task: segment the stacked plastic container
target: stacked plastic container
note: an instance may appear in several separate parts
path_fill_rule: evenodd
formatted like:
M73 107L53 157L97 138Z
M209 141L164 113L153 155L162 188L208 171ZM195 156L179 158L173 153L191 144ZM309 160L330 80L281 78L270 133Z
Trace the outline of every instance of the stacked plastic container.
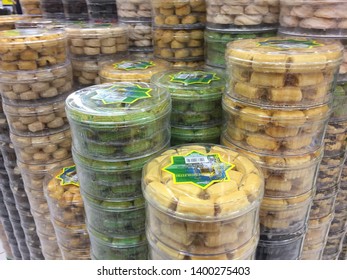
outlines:
M154 57L169 61L175 67L195 67L204 65L204 31L206 19L206 7L205 0L151 0L153 15L153 35Z
M85 21L89 19L88 11L87 7L86 0L62 0L65 18L66 20L73 21Z
M116 21L117 19L117 10L116 1L114 0L86 0L89 17L90 20L95 22L104 21L110 22L111 21Z
M342 249L339 256L339 260L347 260L347 232L346 234L343 242Z
M129 30L129 49L130 53L138 54L153 55L152 17L151 0L116 0L118 18L119 22L128 26Z
M40 0L42 13L43 17L46 18L63 19L65 18L63 2L62 0Z
M116 260L125 259L147 259L147 242L145 236L145 217L144 200L141 191L141 175L143 165L152 157L169 145L170 137L170 130L169 126L171 107L170 97L166 90L157 89L146 83L120 83L104 84L79 90L70 95L66 103L66 108L73 135L73 155L76 165L86 214L87 226L90 237L92 259Z
M335 92L334 99L334 111L329 121L324 142L325 142L324 157L321 164L317 180L317 193L315 197L310 216L310 220L317 224L319 219L322 219L321 240L316 239L316 243L305 241L303 259L321 259L326 241L327 227L328 221L334 213L334 205L337 194L339 190L340 175L346 155L346 151L347 121L345 110L346 98L343 89ZM280 25L279 32L282 34L296 36L305 36L314 39L322 39L341 40L346 51L347 28L346 21L343 11L347 8L347 3L344 1L295 1L281 0L280 21ZM347 70L346 65L347 57L345 51L342 63L339 70L338 83L343 83L346 79L346 74ZM337 248L326 251L323 258L332 259L336 259L338 255ZM309 226L308 233L318 230ZM338 218L334 217L334 222ZM335 233L341 235L339 231Z
M222 111L221 104L222 96L225 91L225 80L220 73L206 70L174 69L165 72L156 74L152 76L151 82L160 88L168 90L171 96L172 102L171 127L171 145L191 143L213 143L218 144L220 140L220 136L222 120Z
M168 70L170 65L165 61L156 59L144 58L139 58L131 56L126 58L113 61L103 64L99 72L100 80L101 83L126 82L144 82L149 83L151 80L151 78L154 74Z
M81 88L88 86L94 85L99 83L99 77L98 73L102 64L111 60L126 56L128 53L128 29L124 26L110 23L106 24L98 23L84 23L82 24L73 24L65 28L68 38L68 43L73 71L74 79L77 85Z
M174 146L149 162L144 168L143 173L142 189L146 200L146 213L147 217L146 232L150 247L150 258L156 260L250 260L254 259L259 236L259 209L261 200L263 196L263 175L256 165L248 157L225 147L211 144L193 144L189 145Z
M19 2L22 9L22 13L25 15L42 15L41 4L40 0L20 0Z
M217 1L211 0L206 0L206 6L207 18L205 34L205 54L206 64L213 67L225 68L225 52L227 43L235 40L244 39L248 39L260 37L268 37L275 36L277 32L279 12L279 0L252 0L248 1L230 0Z
M234 41L228 44L226 54L228 81L227 93L224 97L223 106L225 118L222 143L229 143L243 151L248 151L268 170L265 174L265 195L260 212L260 239L257 254L257 259L300 259L311 205L316 190L315 183L317 168L322 155L322 146L328 120L331 113L331 98L337 72L342 59L342 45L332 42L318 41L302 38L289 38L273 37Z
M68 260L86 260L90 259L90 245L89 236L86 227L84 208L79 186L78 176L76 174L76 165L72 165L61 168L61 166L49 172L45 179L44 186L44 190L50 211L52 223L57 237L57 241L62 254L63 259Z
M12 251L11 246L8 239L6 232L2 223L2 219L0 219L0 243L2 247L3 248L6 255L6 259L9 260L15 259L14 258Z
M9 125L11 141L17 158L17 163L23 179L25 189L30 205L31 214L27 211L22 215L33 216L45 259L62 259L57 243L53 227L50 220L48 207L43 190L43 180L46 173L53 167L58 165L65 160L71 158L71 137L65 111L65 99L71 91L73 86L71 65L67 59L67 39L64 31L59 30L27 29L19 29L9 33L5 31L1 35L2 40L1 47L4 51L0 57L1 63L1 76L0 89L3 100L4 112Z

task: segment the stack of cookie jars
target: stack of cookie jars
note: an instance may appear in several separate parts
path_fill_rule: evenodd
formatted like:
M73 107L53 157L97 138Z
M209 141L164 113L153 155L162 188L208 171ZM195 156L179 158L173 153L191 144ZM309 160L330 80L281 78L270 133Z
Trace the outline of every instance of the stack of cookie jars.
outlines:
M10 130L10 136L24 184L24 188L29 200L31 213L33 215L45 259L53 259L62 258L56 242L54 230L50 220L48 206L43 191L43 179L46 172L52 167L71 157L71 137L68 123L65 112L65 99L72 89L73 83L71 65L67 58L67 39L64 31L59 30L27 29L20 29L1 33L1 45L0 66L1 76L0 89L3 101L3 107Z
M228 73L227 92L223 100L225 119L223 135L223 142L248 151L262 164L265 172L265 195L260 212L261 236L258 249L257 259L300 259L310 208L315 192L315 182L317 169L323 152L322 146L328 120L331 113L331 98L337 72L342 59L342 47L339 43L327 41L319 41L303 38L293 38L276 37L233 41L228 44L226 54Z
M100 22L112 22L117 20L117 10L116 1L114 0L86 0L89 17L90 22L91 21Z
M147 242L145 236L145 216L144 201L141 189L141 177L143 165L161 150L169 146L170 136L170 130L169 126L171 107L170 96L166 90L159 89L147 83L133 83L120 82L89 87L75 92L68 97L66 104L66 109L73 135L73 155L77 170L86 216L91 245L91 258L96 259L129 259L147 259Z
M341 171L346 154L347 116L345 112L346 97L342 88L346 78L346 74L347 70L346 66L347 56L346 48L347 30L347 23L344 11L347 9L347 3L344 1L329 1L325 0L319 1L295 1L281 0L280 19L280 25L279 32L282 34L296 36L308 36L311 38L323 38L333 40L341 40L345 49L343 60L339 70L338 81L341 86L340 90L335 92L334 101L335 108L329 123L324 141L325 143L324 157L320 166L317 182L317 192L309 219L315 222L316 226L309 226L308 235L312 232L317 231L321 223L321 241L316 240L315 244L310 244L314 241L306 241L304 247L304 258L317 259L321 257L326 241L326 234L328 230L326 223L327 214L334 212L334 204L338 190ZM325 214L326 216L322 221L318 223L318 218ZM332 253L336 258L337 252Z
M63 259L68 260L85 260L90 259L90 245L89 236L86 227L84 208L79 186L78 176L76 174L76 165L70 165L72 166L59 167L49 172L45 179L44 186L44 190L50 211L52 221L57 238L58 244L62 254Z
M152 76L151 83L164 90L165 89L169 91L172 101L171 126L171 145L191 143L213 143L218 144L220 140L220 136L222 120L222 106L221 104L222 96L225 92L225 79L221 73L204 69L173 69L162 73L158 73Z
M150 258L156 260L251 260L255 258L256 249L259 238L259 209L264 190L264 181L262 173L255 163L246 156L226 147L212 144L192 144L172 147L153 159L144 167L143 174L142 188L146 201L146 213L147 217L146 232L150 247Z
M110 23L83 23L79 24L71 24L65 28L68 38L69 51L73 68L74 80L79 88L99 84L99 77L98 73L102 64L111 60L126 56L128 53L128 30L126 26Z
M227 43L235 40L251 38L275 36L277 32L279 12L279 0L222 0L218 1L212 0L206 0L206 10L207 14L205 34L205 56L206 64L213 67L225 68L225 52Z
M204 31L206 19L206 7L205 0L151 0L153 16L153 35L154 55L155 57L169 61L173 67L188 67L190 68L204 65Z
M12 143L11 144L9 129L5 115L1 112L0 117L1 128L0 141L0 154L3 159L3 166L0 186L5 196L5 202L8 206L15 214L13 215L12 222L15 229L15 232L19 239L24 236L25 240L19 243L20 246L25 248L20 251L25 251L26 247L29 251L31 259L37 260L44 259L41 250L41 246L39 238L36 232L35 222L31 213L29 200L25 190L24 185L20 171L17 165L17 158ZM15 207L18 211L18 214L15 213ZM2 103L0 102L1 110L2 108ZM26 251L22 255L26 256Z
M129 50L130 54L147 55L153 55L153 47L152 24L152 17L151 0L116 0L117 7L117 11L119 22L128 26L129 30Z

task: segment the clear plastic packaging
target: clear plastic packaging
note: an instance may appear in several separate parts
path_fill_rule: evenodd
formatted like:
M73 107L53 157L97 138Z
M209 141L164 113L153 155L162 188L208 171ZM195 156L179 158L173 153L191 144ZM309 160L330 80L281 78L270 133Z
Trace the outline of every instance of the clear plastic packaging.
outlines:
M53 219L61 223L71 225L81 225L85 224L85 218L83 202L80 192L80 188L76 168L73 164L68 166L60 167L49 171L44 181L43 187L45 196L47 200L50 212Z
M236 150L242 151L248 154L252 158L254 159L261 168L265 178L265 197L280 197L282 198L300 195L314 188L319 165L323 156L323 150L321 148L312 153L308 153L296 156L276 155L268 156L238 148L229 141L225 135L222 135L221 140L221 144Z
M5 72L1 73L0 82L0 88L2 96L6 101L6 103L21 104L27 104L27 102L45 102L46 99L51 99L59 95L62 95L70 92L73 86L72 75L72 70L70 62L69 62L61 66L56 66L43 70L31 71L27 71Z
M347 83L345 82L337 82L337 83L333 96L334 100L333 101L333 106L334 110L331 119L334 122L338 123L341 121L345 121L347 118L347 114L345 110L344 110L347 104Z
M152 24L151 22L130 21L126 21L125 24L127 24L129 31L129 50L131 50L131 48L143 49L147 49L153 47Z
M57 133L49 134L42 136L18 136L14 134L10 135L16 155L19 160L24 163L31 164L47 164L56 162L64 160L71 157L71 132L69 129Z
M116 54L122 56L128 54L128 30L126 26L119 25L110 23L106 24L100 23L85 23L81 24L72 24L65 28L68 38L68 42L70 54L75 57L84 56L112 55Z
M68 115L72 133L74 145L77 152L86 156L100 160L105 159L111 159L115 161L122 159L128 160L146 156L156 153L166 146L169 141L170 136L169 127L169 119L171 108L171 102L168 92L164 89L158 89L146 83L130 83L121 82L112 84L105 84L89 87L75 92L69 96L66 102L66 111Z
M67 41L65 32L62 30L48 30L36 28L34 29L20 29L0 32L0 54L0 71L8 71L27 70L31 71L65 63L67 59Z
M172 147L147 163L143 170L143 177L142 188L146 200L147 228L159 241L172 248L194 254L221 254L236 249L246 243L258 233L258 214L260 201L263 196L263 175L256 165L247 157L223 146L208 144L200 145L192 144Z
M347 119L342 121L338 121L332 120L336 114L336 106L335 109L333 107L333 117L329 119L329 122L327 127L325 136L324 141L324 157L332 157L341 156L345 153L347 145L346 138L347 140ZM334 103L340 101L338 97L337 99L334 99ZM340 105L347 105L347 104L340 103Z
M225 91L225 80L222 75L218 72L201 69L196 69L192 70L186 69L175 69L160 73L152 76L151 82L163 90L167 90L171 96L172 102L171 125L175 127L192 128L202 128L209 126L220 125L222 121L221 99L223 94Z
M115 0L86 0L88 10L89 18L93 20L116 20L117 18L117 8Z
M340 252L342 248L343 243L346 232L346 229L343 230L339 232L331 232L331 230L330 229L326 245L324 251L323 255L323 259L327 257L326 256L338 255Z
M298 0L294 1L290 0L280 0L280 31L283 31L291 35L306 35L329 38L330 37L346 37L347 33L347 23L345 11L347 8L347 4L344 0L328 1L323 0L319 1Z
M334 213L334 207L336 198L338 191L338 186L332 186L327 189L317 189L313 201L310 211L310 219L318 219L329 215L333 213Z
M223 98L224 122L223 135L234 145L249 151L266 155L276 155L297 156L313 152L319 149L322 145L327 123L331 112L330 104L309 108L296 109L294 108L279 109L275 108L259 107L243 102L237 101L227 94Z
M40 0L19 0L20 5L23 13L25 15L41 15L42 13Z
M327 216L317 219L309 219L308 222L308 227L307 232L305 238L304 247L308 247L303 251L312 250L313 245L319 245L318 248L323 249L325 246L330 226L333 218L333 214L332 213Z
M228 74L229 94L233 97L243 101L262 106L270 106L284 108L294 108L311 107L323 104L330 101L332 92L337 77L338 69L342 60L342 55L343 47L339 42L332 40L320 40L298 37L271 37L269 38L263 38L239 40L228 43L226 53L226 61Z
M305 229L302 230L297 232L296 231L295 235L289 236L288 237L284 236L275 236L274 238L270 237L264 238L261 237L257 247L256 258L258 260L300 260L303 247L305 233Z
M67 20L74 21L81 21L88 20L88 11L87 7L86 0L62 0L64 11L65 17Z
M205 0L151 0L152 7L153 21L154 26L165 28L190 29L204 27L206 20L206 5Z
M218 126L209 126L204 128L200 128L196 129L188 127L189 128L183 128L175 127L171 126L171 146L192 143L208 143L219 144L220 141L221 127L217 125Z
M260 234L270 236L289 236L304 228L309 217L309 213L314 194L314 188L308 192L302 195L284 198L274 198L264 197L260 210Z
M276 29L270 28L264 28L261 30L243 30L239 31L232 29L217 29L207 28L204 33L205 41L205 50L206 64L215 67L226 68L225 57L225 53L228 43L232 41L243 39L247 39L261 37L272 37L276 35Z
M153 31L153 36L154 56L163 59L174 62L179 61L198 61L204 59L204 29L196 29L184 30L178 29L176 30L172 29L158 28L154 28Z
M53 18L64 19L65 17L64 13L64 9L62 0L40 0L41 4L42 13L45 18Z
M108 62L102 65L99 74L101 83L126 82L140 82L149 83L153 75L157 73L165 71L169 69L169 65L166 61L157 59L146 59L148 58L141 59L133 57L129 57Z
M100 260L148 260L148 247L145 235L144 233L137 235L130 235L117 237L117 236L114 237L101 234L89 228L90 233L91 247L91 252L95 259Z
M71 250L89 250L90 244L89 236L88 232L86 228L86 224L77 225L64 223L53 219L53 224L57 238L58 244L61 248L63 246Z
M324 249L324 245L322 248L322 244L306 245L306 243L304 243L304 244L300 260L321 260L323 253Z
M277 27L279 19L279 0L221 0L223 1L206 0L207 20L207 26L215 28L232 28L236 29L251 28L258 28L271 26L272 27Z
M152 18L151 4L151 0L116 0L118 19L124 21L131 21L136 20L146 22L151 22Z

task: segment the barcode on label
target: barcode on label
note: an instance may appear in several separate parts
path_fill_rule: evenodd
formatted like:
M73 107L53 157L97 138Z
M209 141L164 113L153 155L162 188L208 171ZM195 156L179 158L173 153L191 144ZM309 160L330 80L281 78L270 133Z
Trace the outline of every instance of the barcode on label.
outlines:
M207 157L187 157L186 159L185 157L185 162L186 164L199 163L207 163L209 162Z

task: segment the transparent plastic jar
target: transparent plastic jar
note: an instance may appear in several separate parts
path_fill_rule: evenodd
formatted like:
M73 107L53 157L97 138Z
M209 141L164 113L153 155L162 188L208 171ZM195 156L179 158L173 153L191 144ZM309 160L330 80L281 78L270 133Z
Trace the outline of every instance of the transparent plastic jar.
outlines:
M228 76L229 94L236 99L257 105L284 108L295 108L311 107L324 104L330 100L332 91L336 81L339 66L342 60L343 47L339 42L332 40L317 40L300 37L272 37L268 38L262 38L239 40L228 43L226 53L226 60Z
M171 95L172 102L171 125L175 127L189 128L203 128L207 126L220 125L222 121L222 117L221 102L222 96L225 91L225 80L219 72L202 69L196 69L192 70L186 69L175 69L173 70L169 70L162 73L158 73L152 76L151 82L163 90L166 89Z
M334 212L334 210L335 202L338 191L339 186L337 185L335 186L331 186L330 188L326 189L317 189L317 190L314 197L310 211L310 219L319 219L323 217L327 216Z
M86 0L89 17L90 19L95 20L116 20L117 18L117 8L115 0Z
M333 218L333 214L329 214L329 215L322 218L316 219L309 219L308 222L308 227L307 232L305 238L304 247L309 247L315 245L319 245L321 249L325 246L330 226Z
M151 0L116 0L118 19L122 21L131 21L136 20L146 22L151 22L152 18L151 4Z
M324 140L324 153L325 157L334 157L338 156L345 157L342 155L346 152L347 128L347 120L332 121L332 117L336 116L336 110L333 106L333 111L332 116L329 120ZM336 98L338 99L334 99L334 103L341 101L341 105L344 105L342 99Z
M279 0L252 0L248 1L232 0L217 1L211 0L206 0L207 22L207 27L220 28L232 28L241 30L247 28L260 28L269 26L273 27L277 27L279 19Z
M164 89L158 89L146 83L130 83L120 82L113 84L105 84L89 87L75 92L69 96L66 102L66 111L68 115L72 133L74 146L77 152L87 157L103 160L111 159L115 161L122 159L128 160L146 156L156 153L165 147L169 141L170 136L169 125L169 119L171 108L171 102L168 92Z
M220 141L221 127L218 125L214 126L208 126L197 129L188 127L189 128L175 127L171 126L171 146L186 144L191 143L208 143L219 144Z
M192 144L173 147L165 151L159 156L148 162L143 170L143 177L142 188L146 200L147 232L151 232L156 239L170 247L187 253L196 254L222 254L236 249L246 243L258 233L258 217L260 202L263 196L263 175L257 166L246 156L223 146L208 144L197 145ZM245 179L241 187L241 178Z
M8 71L27 70L31 71L65 63L67 59L67 41L65 32L62 30L48 30L36 28L34 29L20 29L9 31L1 31L0 33L1 39L0 54L0 71Z
M64 12L66 20L75 21L81 21L88 20L89 16L88 15L88 11L87 7L86 0L62 0Z

